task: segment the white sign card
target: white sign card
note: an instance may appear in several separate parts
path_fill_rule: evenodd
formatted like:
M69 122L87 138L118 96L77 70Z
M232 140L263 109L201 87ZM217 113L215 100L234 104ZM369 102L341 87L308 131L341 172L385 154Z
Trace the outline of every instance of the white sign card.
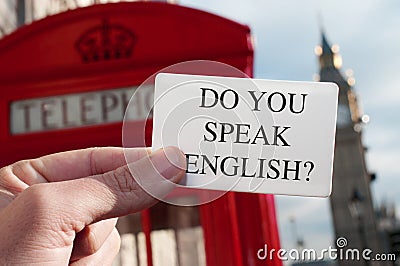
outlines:
M185 154L187 161L186 177L182 185L193 188L275 194L327 197L331 192L334 146L338 93L338 86L333 83L277 81L254 79L160 73L156 76L153 117L153 150L169 146L178 146Z

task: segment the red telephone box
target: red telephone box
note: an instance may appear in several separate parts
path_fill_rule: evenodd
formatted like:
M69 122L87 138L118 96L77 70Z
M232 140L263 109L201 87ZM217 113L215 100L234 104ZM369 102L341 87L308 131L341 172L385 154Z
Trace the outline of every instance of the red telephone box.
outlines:
M177 5L149 2L133 2L95 5L51 16L23 27L0 41L0 87L3 94L0 100L0 165L4 166L17 160L35 157L60 151L97 146L121 146L122 120L132 91L150 75L163 68L179 62L198 59L219 61L233 66L252 76L253 50L249 28L230 20L205 12ZM159 204L149 210L142 212L137 224L127 226L143 232L145 238L147 265L153 265L154 257L151 233L159 228L177 228L198 224L204 240L205 260L208 265L282 265L276 256L261 261L257 256L257 251L267 245L269 249L279 250L279 239L276 221L273 196L242 193L228 193L217 200L194 209ZM151 106L152 93L149 89L137 104L135 113L139 124L145 119L141 114ZM183 258L178 258L177 265L186 265ZM162 221L162 213L174 219ZM191 218L185 222L179 216ZM186 211L188 215L181 215Z

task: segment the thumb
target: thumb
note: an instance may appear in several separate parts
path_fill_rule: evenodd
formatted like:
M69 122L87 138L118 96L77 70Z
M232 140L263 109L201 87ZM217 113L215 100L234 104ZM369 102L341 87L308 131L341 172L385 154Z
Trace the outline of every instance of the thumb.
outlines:
M74 206L79 208L79 219L86 225L99 220L126 215L127 214L140 211L154 205L160 199L162 199L172 191L183 176L186 165L186 161L182 152L177 147L168 147L159 150L139 160L103 174L81 179L69 181L63 184L64 196L70 199ZM126 150L126 157L129 162L130 150ZM77 211L74 207L71 211ZM151 191L151 195L147 192Z
M76 233L82 230L85 226L97 221L140 211L153 205L174 189L185 173L186 161L182 152L177 147L169 147L159 150L134 162L102 174L73 180L35 185L26 190L27 194L34 198L39 199L36 208L47 213L43 213L47 218L58 222L62 221L61 228L73 228ZM126 154L127 159L136 151L127 149ZM152 196L145 191L152 187ZM31 203L33 199L28 199Z

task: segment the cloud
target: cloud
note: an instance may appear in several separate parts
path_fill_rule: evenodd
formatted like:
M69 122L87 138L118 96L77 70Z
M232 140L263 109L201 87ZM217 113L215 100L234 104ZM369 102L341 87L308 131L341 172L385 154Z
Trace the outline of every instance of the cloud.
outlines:
M332 241L332 235L333 235L331 218L329 206L329 199L311 198L290 196L276 196L278 215L278 219L281 242L282 247L287 249L296 248L296 238L293 225L290 221L291 218L294 218L296 222L296 229L298 236L304 239L305 245L309 248L313 248L320 250L327 247Z

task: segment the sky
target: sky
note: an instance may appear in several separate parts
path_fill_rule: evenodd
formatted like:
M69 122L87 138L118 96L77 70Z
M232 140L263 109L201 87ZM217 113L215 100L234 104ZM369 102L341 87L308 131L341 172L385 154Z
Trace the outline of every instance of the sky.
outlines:
M400 142L396 141L400 133L400 120L397 116L400 109L400 29L400 1L394 0L329 0L319 1L315 0L293 1L283 0L279 1L259 0L181 0L179 4L208 11L248 25L256 39L255 52L255 78L307 81L312 81L314 73L318 73L318 61L313 49L321 42L320 28L323 27L329 43L339 45L343 61L342 72L352 68L356 82L354 89L365 114L369 115L371 121L363 128L363 143L369 149L366 155L368 171L377 173L377 179L371 187L375 204L379 205L383 201L394 202L400 215L399 170L397 166L400 161ZM298 234L304 238L306 247L320 250L334 244L332 221L328 199L308 198L288 196L277 196L278 219L282 247L288 249L296 247L290 217L295 217Z

